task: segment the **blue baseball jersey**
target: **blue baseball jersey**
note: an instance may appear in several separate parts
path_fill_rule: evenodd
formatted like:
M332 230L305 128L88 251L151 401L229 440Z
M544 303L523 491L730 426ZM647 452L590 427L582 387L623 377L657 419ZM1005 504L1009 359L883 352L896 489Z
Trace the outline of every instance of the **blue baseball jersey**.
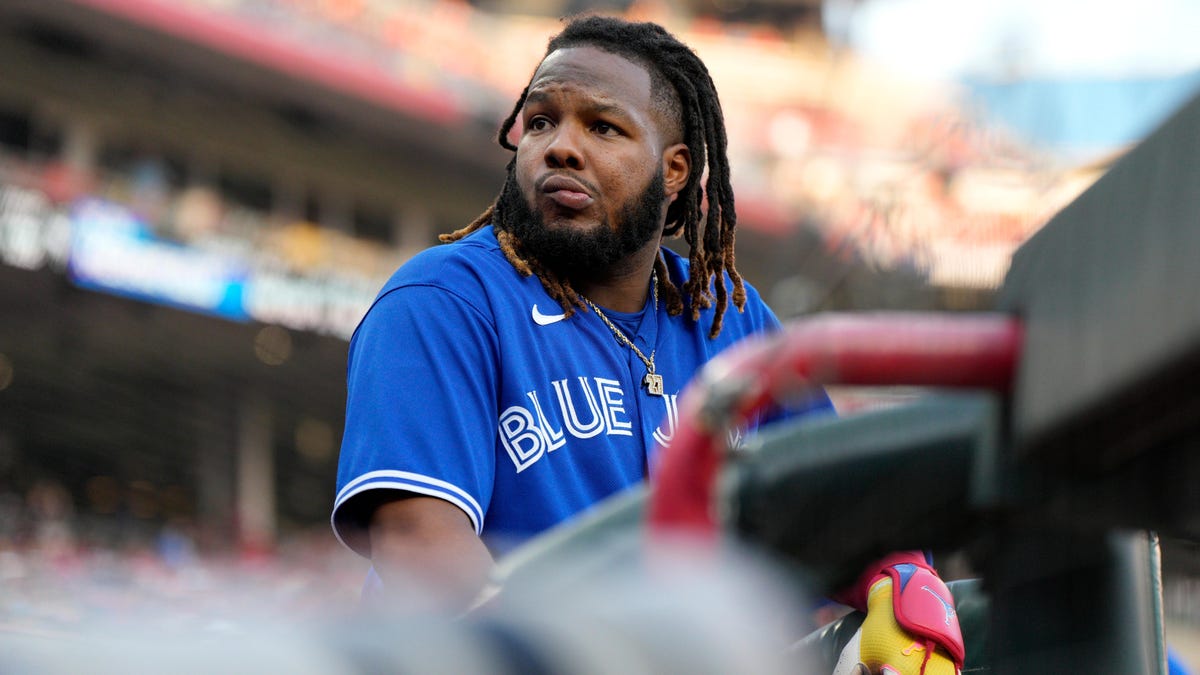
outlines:
M493 552L504 550L647 478L658 451L672 441L678 416L676 397L700 367L720 351L748 335L779 328L777 319L749 285L744 313L730 309L717 339L707 338L713 310L704 310L698 323L685 316L673 316L651 296L640 313L604 312L654 363L664 382L664 396L651 395L642 383L647 365L592 311L577 311L568 319L535 276L522 276L507 262L490 225L456 243L424 250L400 268L385 285L351 338L347 371L348 397L332 523L339 540L363 555L370 555L363 534L379 490L397 490L442 498L461 508ZM680 288L688 274L687 262L666 248L663 252L672 281ZM820 395L809 404L813 409L832 409L827 398Z

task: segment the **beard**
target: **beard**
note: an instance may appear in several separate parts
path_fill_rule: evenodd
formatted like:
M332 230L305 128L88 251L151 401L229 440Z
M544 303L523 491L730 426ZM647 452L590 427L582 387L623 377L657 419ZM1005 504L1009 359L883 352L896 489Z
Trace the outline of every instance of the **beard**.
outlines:
M542 213L532 209L517 183L514 173L514 163L509 163L507 180L497 204L496 227L514 235L525 253L535 258L545 267L562 277L569 278L595 277L609 274L629 256L660 235L665 197L663 170L661 166L642 192L624 204L618 212L616 228L606 216L597 226L587 231L580 231L570 227L548 228Z

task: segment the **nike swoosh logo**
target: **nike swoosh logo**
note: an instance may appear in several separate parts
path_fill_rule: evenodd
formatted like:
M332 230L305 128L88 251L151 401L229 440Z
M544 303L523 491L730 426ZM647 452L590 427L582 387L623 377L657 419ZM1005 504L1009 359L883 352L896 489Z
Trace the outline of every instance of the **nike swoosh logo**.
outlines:
M561 321L565 318L565 313L562 313L554 315L548 315L541 313L537 305L535 304L532 309L532 318L535 323L543 326L552 324Z
M926 585L921 587L921 588L935 597L943 606L945 614L945 624L949 625L952 618L956 615L956 611L952 604L948 602L937 593Z

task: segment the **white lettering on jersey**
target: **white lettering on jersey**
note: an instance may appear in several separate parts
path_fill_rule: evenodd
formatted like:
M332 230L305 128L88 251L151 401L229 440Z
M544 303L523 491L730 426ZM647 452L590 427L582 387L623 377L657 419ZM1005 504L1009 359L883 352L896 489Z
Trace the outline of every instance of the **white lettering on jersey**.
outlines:
M532 413L520 406L511 406L501 414L499 422L499 433L501 441L519 473L526 469L541 458L545 452L544 432L536 425Z
M591 413L591 419L586 425L580 422L573 398L567 384L567 379L553 381L552 385L556 392L559 404L567 431L577 438L589 438L597 435L603 431L605 426L605 420L601 410L587 382L587 377L577 377Z
M527 392L527 396L532 403L539 424L538 428L547 447L547 452L552 452L566 443L563 430L552 428L543 411L537 396L536 390Z
M515 405L508 408L500 415L498 429L501 442L519 474L547 454L566 445L568 436L579 439L592 438L603 433L610 436L634 436L634 423L627 408L626 395L619 381L605 378L575 377L577 384L569 387L570 377L550 382L555 392L556 410L543 408L537 389L525 392L530 406ZM651 398L649 415L663 415L664 422L653 431L653 440L663 447L667 447L675 435L679 418L677 393L660 398ZM663 400L665 409L657 410L656 400ZM576 402L586 403L586 413ZM557 418L549 417L546 412L558 413ZM555 429L554 423L562 425Z
M604 407L606 430L609 435L619 435L632 436L632 422L627 419L618 419L618 415L626 412L624 405L624 393L617 381L599 378L594 378L602 402Z
M678 422L678 417L677 394L671 394L664 398L666 410L665 419L666 430L664 431L661 425L654 430L653 435L656 442L664 448L669 446L675 434Z
M728 430L727 434L728 448L732 451L737 451L741 449L742 443L746 436L747 431L745 427L740 426L732 429Z

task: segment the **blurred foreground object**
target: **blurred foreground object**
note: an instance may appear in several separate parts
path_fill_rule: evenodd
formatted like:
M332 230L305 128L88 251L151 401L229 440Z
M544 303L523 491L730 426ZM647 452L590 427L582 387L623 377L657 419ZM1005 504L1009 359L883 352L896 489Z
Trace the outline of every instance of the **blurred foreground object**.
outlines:
M707 565L695 565L695 554L682 545L665 554L676 574L653 574L633 559L597 571L585 584L574 583L575 570L587 567L587 560L562 560L561 573L545 572L536 584L511 588L504 602L459 619L438 615L297 623L288 617L259 616L250 622L233 615L198 629L167 625L151 617L117 627L92 625L67 636L43 633L0 631L0 672L15 674L174 672L180 673L281 672L304 674L361 673L468 673L504 675L511 673L601 673L645 674L679 672L718 675L740 672L768 675L795 672L796 658L785 656L787 644L805 625L800 610L808 603L771 565L746 551L730 549Z
M972 616L959 609L968 637L964 672L1031 673L1056 672L1166 673L1167 665L1162 614L1160 542L1157 532L1195 540L1200 504L1192 486L1200 473L1194 385L1200 358L1200 305L1193 289L1200 288L1200 200L1193 190L1200 178L1200 98L1185 107L1019 251L1001 296L996 335L1009 335L1000 380L966 380L977 392L937 393L906 405L836 420L818 420L755 434L739 452L725 456L726 431L803 385L835 382L952 385L929 377L962 353L948 349L938 357L934 334L926 335L930 362L889 381L881 377L898 363L873 357L901 343L919 357L921 340L905 341L903 315L869 329L878 339L846 343L815 339L824 318L792 327L774 343L753 344L714 362L681 406L680 428L655 477L649 512L651 532L664 539L679 531L698 532L712 544L734 536L794 563L799 574L818 594L836 589L862 564L889 551L917 548L964 552L983 580L966 593ZM641 506L631 501L603 518L578 525L579 538L561 532L541 553L543 567L556 548L586 547L587 537L612 538ZM856 629L826 630L800 645L800 650L835 657ZM861 348L858 371L825 355ZM946 327L970 324L971 316L946 317Z

